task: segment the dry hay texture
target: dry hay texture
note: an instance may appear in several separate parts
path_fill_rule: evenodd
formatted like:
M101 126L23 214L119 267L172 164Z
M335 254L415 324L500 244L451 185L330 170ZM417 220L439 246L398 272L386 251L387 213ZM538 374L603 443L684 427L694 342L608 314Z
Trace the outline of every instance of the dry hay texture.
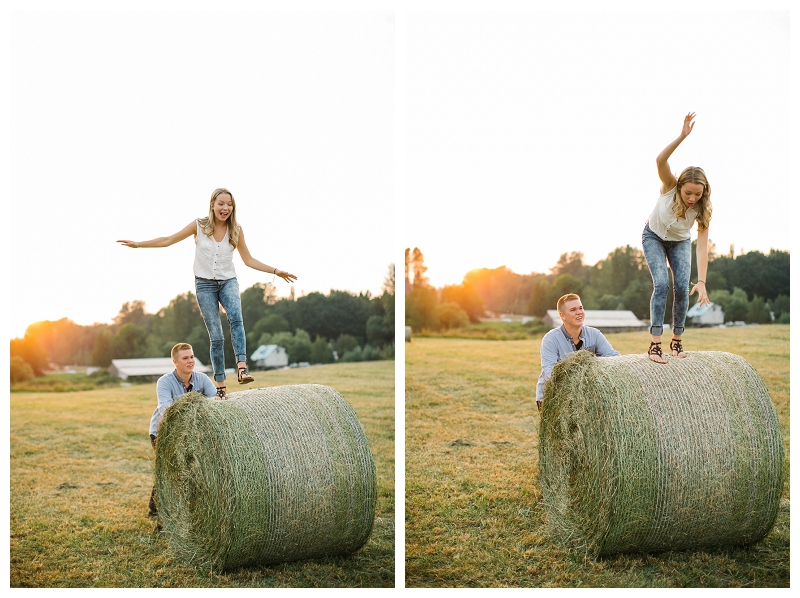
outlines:
M366 436L350 404L334 389L319 385L290 385L229 393L227 401L217 401L192 391L168 408L160 425L156 453L156 501L168 541L176 557L203 567L225 570L247 565L264 565L356 551L367 542L374 520L377 494L375 464Z
M668 358L667 365L652 363L645 354L598 358L584 350L557 364L546 387L540 429L540 463L543 500L552 534L565 545L593 556L625 552L653 552L715 546L752 544L764 537L775 523L782 491L784 451L777 415L766 387L754 368L739 356L721 352L691 352L685 359Z

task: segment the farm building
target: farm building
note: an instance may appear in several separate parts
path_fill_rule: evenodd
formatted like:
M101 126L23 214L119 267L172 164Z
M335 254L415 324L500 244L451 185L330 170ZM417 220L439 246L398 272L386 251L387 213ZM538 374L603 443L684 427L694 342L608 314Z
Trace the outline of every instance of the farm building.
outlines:
M285 348L277 345L262 345L250 356L255 368L264 369L278 368L287 366L289 362Z
M708 305L704 305L694 304L687 312L687 318L692 326L713 326L725 324L724 313L721 306L712 302Z
M143 379L156 379L163 375L172 371L175 367L170 357L164 358L113 359L111 364L107 369L108 373L121 379L126 380L131 377ZM211 371L209 367L202 364L199 360L195 359L195 370L200 372L207 373Z
M629 310L585 310L585 325L593 327L598 329L605 333L616 332L623 332L647 329L648 325L637 318L633 312ZM548 310L546 315L542 319L543 323L554 328L561 326L562 322L557 310Z

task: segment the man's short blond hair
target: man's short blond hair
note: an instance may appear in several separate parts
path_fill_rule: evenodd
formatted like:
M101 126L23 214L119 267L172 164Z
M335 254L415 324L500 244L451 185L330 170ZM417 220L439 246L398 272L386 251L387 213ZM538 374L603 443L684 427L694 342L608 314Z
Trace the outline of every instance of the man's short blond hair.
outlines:
M580 302L580 298L577 294L569 293L564 295L560 298L557 303L557 309L559 313L565 313L563 307L565 303L570 301L579 300Z
M180 351L189 350L193 350L192 346L187 343L179 343L174 345L171 351L171 356L173 361L177 361L179 356Z

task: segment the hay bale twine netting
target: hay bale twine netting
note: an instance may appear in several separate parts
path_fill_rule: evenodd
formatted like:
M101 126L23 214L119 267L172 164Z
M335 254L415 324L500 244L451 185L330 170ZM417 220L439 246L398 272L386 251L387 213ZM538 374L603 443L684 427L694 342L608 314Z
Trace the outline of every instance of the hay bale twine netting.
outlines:
M784 450L776 412L762 379L742 357L722 352L692 352L684 359L668 358L667 365L655 364L645 354L598 358L584 350L557 364L546 387L541 421L539 451L543 500L552 534L569 546L595 556L620 552L678 550L696 547L751 544L763 538L774 524L782 494Z
M319 385L297 385L255 389L228 394L228 401L215 401L193 391L168 408L160 425L156 453L156 500L165 533L176 556L200 566L227 569L245 565L268 564L354 552L366 543L373 525L377 495L375 463L364 431L349 403L334 389Z

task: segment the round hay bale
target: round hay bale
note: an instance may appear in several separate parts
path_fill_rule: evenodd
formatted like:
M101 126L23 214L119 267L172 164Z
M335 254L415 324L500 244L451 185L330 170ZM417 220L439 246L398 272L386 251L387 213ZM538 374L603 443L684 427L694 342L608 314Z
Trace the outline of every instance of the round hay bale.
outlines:
M156 455L156 499L165 534L175 555L198 566L226 570L241 566L275 563L354 552L366 543L373 525L377 493L375 463L364 431L349 403L334 389L319 385L297 385L254 389L229 394L227 401L215 401L193 391L169 407L160 423Z
M684 359L668 359L667 365L652 363L646 354L598 358L584 350L557 364L544 392L539 451L543 500L552 534L568 546L596 556L621 552L678 550L704 546L743 545L757 542L769 532L777 515L783 484L784 450L777 415L764 383L751 365L739 356L721 352L692 352Z
M412 334L412 329L410 326L406 326L405 329L405 341L410 343Z

